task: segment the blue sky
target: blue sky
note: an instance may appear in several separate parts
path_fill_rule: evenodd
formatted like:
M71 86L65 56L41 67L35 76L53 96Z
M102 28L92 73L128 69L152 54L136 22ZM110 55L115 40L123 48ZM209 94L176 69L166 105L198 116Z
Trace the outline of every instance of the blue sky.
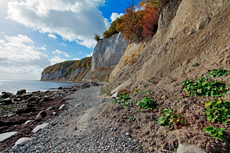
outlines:
M133 1L129 0L125 1L119 0L0 0L0 79L21 79L38 80L40 79L42 70L46 67L53 64L68 60L81 59L91 55L97 42L93 38L95 33L101 35L110 26L111 22L123 13L125 8ZM134 0L136 4L139 0Z

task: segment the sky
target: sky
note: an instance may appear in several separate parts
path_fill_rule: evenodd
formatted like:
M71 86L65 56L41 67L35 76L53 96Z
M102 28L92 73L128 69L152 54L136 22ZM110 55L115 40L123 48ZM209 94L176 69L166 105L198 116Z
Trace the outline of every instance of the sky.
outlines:
M99 34L102 37L104 31L108 29L112 21L123 14L126 7L128 7L133 2L137 4L139 0L58 0L0 0L0 80L12 79L33 80L40 80L41 74L44 68L57 63L69 60L78 60L92 55L96 42L94 39L95 34Z

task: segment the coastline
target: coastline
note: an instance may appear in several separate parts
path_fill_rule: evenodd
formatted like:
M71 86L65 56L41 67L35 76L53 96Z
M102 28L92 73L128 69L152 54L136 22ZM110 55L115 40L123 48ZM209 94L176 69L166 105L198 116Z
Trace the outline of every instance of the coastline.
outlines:
M21 91L21 93L13 95L13 94L8 95L11 102L7 104L8 103L0 103L1 108L5 107L7 109L5 113L1 112L0 119L0 134L10 132L17 131L18 134L7 139L2 141L0 144L0 152L12 146L19 138L26 137L30 137L34 128L39 125L45 122L49 119L51 119L60 114L65 110L68 109L67 102L70 98L65 98L70 96L77 91L94 86L99 86L99 84L93 83L95 84L85 83L81 86L71 86L52 91L52 90L45 91L43 92L39 91L35 92L27 92L24 90ZM4 93L7 94L9 93ZM21 101L16 101L19 100Z

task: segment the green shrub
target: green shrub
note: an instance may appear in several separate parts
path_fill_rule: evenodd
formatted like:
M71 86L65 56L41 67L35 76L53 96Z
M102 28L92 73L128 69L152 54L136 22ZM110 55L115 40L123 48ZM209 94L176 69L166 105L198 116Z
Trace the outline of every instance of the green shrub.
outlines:
M129 120L131 121L135 121L137 119L134 117L130 117Z
M136 102L134 101L127 101L123 103L121 103L124 109L125 108L128 106L129 107L134 106L132 105Z
M196 67L200 65L200 64L195 62L192 66L192 67Z
M226 123L230 121L230 112L229 110L230 106L230 102L228 101L213 99L213 100L206 102L204 106L205 106L206 110L205 111L207 116L207 120L211 122L212 123L214 123L216 120L222 122L222 123Z
M211 77L217 77L218 78L222 76L230 74L228 73L230 72L224 69L213 69L213 71L208 74L209 79Z
M213 137L217 137L219 140L223 141L227 141L226 137L224 136L226 135L223 135L224 128L218 128L212 127L208 126L210 127L203 128L204 132L209 134Z
M162 125L166 127L171 128L171 125L176 124L186 124L186 121L182 118L182 114L175 114L173 109L168 110L165 108L163 108L163 116L159 117L158 120L157 124L160 125Z
M137 102L137 106L138 105L143 108L150 109L156 108L155 107L153 103L151 98L147 97L145 97L145 98Z
M113 103L124 103L130 99L129 95L121 94L120 94L118 98L113 101Z
M96 33L94 39L98 42L100 40L100 36L97 34Z
M194 82L191 80L186 79L186 80L181 83L184 88L183 90L185 91L188 96L192 96L193 95L197 97L199 95L204 95L205 97L210 96L217 96L221 97L225 96L225 95L228 91L227 84L225 84L220 81L211 81L207 82L207 78L206 77L202 77L200 78Z

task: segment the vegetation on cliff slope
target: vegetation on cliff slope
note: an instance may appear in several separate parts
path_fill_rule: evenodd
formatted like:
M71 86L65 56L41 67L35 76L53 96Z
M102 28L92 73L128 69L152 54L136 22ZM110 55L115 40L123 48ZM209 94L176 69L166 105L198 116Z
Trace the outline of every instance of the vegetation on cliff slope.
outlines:
M43 73L47 74L48 72L49 76L50 76L56 72L57 71L62 70L63 72L63 77L65 77L72 73L72 72L78 68L81 68L86 67L88 70L91 66L91 61L92 57L87 57L85 58L84 58L80 60L75 60L62 62L48 67L44 69Z
M152 36L156 33L158 25L158 21L160 9L161 3L162 5L163 0L142 0L139 5L134 6L136 5L133 4L129 7L125 9L125 15L118 18L114 21L111 24L110 28L103 33L103 38L107 38L121 31L124 36L126 40L130 40L135 42L138 41L148 38Z

